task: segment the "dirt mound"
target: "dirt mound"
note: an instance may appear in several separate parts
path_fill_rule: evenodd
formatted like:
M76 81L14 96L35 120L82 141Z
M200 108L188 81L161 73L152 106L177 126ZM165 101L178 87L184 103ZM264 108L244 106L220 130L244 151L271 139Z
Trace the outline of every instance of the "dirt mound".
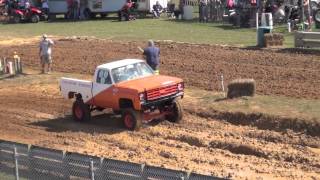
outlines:
M271 130L269 131L253 132L249 132L243 133L247 136L251 138L255 138L263 140L268 142L279 143L286 143L301 146L307 146L315 148L320 148L320 142L317 140L309 137L308 135L304 134L300 134L299 136L293 135L291 134L293 133L287 133L289 132L279 134Z
M168 139L177 140L181 142L183 142L189 144L191 146L201 147L205 147L207 146L204 141L197 137L190 135L180 135L176 136L169 136Z
M232 143L220 141L212 141L209 143L209 147L213 148L217 148L225 150L229 150L231 152L236 154L251 155L259 157L267 158L267 156L263 151L256 148L256 147L245 144L241 144L236 142Z
M205 89L211 89L220 90L220 74L224 74L225 84L234 79L241 78L252 78L257 81L257 94L274 95L281 95L302 98L309 98L320 99L320 63L318 54L303 54L299 51L290 53L278 51L262 50L251 50L236 48L205 45L197 45L178 43L160 43L161 55L161 62L160 71L161 73L180 77L184 79L187 86L193 86ZM107 41L92 39L85 40L81 39L73 39L70 41L56 41L53 52L53 69L57 71L83 73L92 73L97 65L117 59L130 58L143 58L136 46L144 46L145 43L133 42L123 42ZM0 55L10 57L15 50L20 54L24 64L33 67L39 67L38 47L37 43L28 45L5 47L0 48Z
M211 118L224 120L233 124L240 125L246 125L255 126L260 129L280 131L285 131L288 129L292 130L296 132L300 132L308 134L312 136L316 136L320 137L320 121L316 119L308 119L291 118L287 118L259 113L254 113L232 112L221 112L213 109L209 110L193 109L188 109L187 107L186 111L206 118L209 117Z

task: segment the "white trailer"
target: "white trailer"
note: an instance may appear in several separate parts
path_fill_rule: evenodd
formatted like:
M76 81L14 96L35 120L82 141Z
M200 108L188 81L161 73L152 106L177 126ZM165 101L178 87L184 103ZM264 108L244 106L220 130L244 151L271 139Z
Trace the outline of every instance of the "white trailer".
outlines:
M80 0L80 6L81 4L80 10L80 14L84 14L85 18L89 18L99 14L102 16L104 16L109 13L116 12L118 12L125 4L127 0ZM68 12L68 7L67 0L48 0L48 1L50 12L51 17L60 14L64 14L65 16Z

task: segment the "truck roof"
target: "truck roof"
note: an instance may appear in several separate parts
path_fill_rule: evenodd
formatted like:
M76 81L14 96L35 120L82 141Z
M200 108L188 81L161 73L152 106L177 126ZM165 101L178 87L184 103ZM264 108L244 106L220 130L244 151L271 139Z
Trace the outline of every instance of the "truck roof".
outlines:
M139 63L140 62L144 62L144 60L136 59L122 59L124 60L119 60L104 64L98 66L97 68L110 69L112 69L120 67L131 64Z

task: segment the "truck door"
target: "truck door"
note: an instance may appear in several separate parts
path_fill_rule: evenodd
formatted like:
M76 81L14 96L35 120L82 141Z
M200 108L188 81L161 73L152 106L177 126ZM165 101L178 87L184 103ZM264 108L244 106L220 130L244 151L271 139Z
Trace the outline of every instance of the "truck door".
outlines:
M96 80L94 80L93 85L92 93L93 95L94 105L105 108L111 107L112 103L112 89L111 91L112 82L109 70L105 69L99 69L96 73Z

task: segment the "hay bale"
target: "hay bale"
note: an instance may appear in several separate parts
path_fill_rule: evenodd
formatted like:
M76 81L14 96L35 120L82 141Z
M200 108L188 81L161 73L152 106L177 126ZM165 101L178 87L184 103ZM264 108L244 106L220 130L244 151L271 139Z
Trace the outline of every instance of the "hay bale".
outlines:
M283 34L279 33L269 33L264 35L265 42L264 47L278 46L282 46L283 44L284 38Z
M228 89L227 96L228 98L232 98L244 96L254 96L256 88L255 81L254 79L238 79L231 81L228 85Z

